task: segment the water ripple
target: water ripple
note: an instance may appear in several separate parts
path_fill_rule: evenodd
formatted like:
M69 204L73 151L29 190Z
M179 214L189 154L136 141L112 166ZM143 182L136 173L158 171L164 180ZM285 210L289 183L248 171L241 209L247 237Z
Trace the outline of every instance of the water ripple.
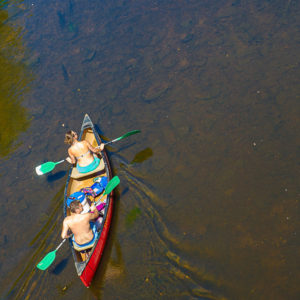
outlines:
M45 288L47 283L48 273L47 271L43 272L36 269L36 266L41 259L49 252L55 249L55 246L60 239L61 215L60 211L62 207L63 191L64 187L63 186L51 201L51 212L44 225L33 239L28 244L33 247L37 244L37 246L30 256L31 257L26 257L26 265L12 285L7 296L14 299L41 299L41 296L46 289Z
M181 296L187 296L186 293L190 296L195 297L201 297L201 299L225 299L224 297L216 295L208 289L202 286L214 287L221 284L203 268L202 270L194 266L187 260L182 258L184 255L183 251L180 251L180 246L182 242L175 234L171 233L168 227L160 213L158 207L162 207L164 201L154 191L147 181L147 178L136 171L133 166L127 163L124 158L118 156L122 170L122 176L126 178L134 196L138 206L141 207L146 216L147 222L147 226L151 227L151 256L153 257L148 258L150 264L159 266L161 270L165 269L166 276L170 277L168 280L176 281L176 284L184 285L188 290L188 292L180 293ZM164 257L163 263L161 260L161 251ZM173 296L178 296L178 292L177 294ZM160 258L155 258L155 256Z

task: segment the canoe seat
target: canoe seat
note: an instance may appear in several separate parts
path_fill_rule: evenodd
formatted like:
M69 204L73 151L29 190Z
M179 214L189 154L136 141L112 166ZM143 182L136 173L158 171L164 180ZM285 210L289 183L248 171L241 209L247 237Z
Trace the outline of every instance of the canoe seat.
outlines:
M102 159L101 158L100 163L97 168L92 171L85 173L79 173L76 167L73 167L71 175L71 178L77 179L81 178L86 177L93 174L101 171L105 169L104 160Z
M73 242L73 247L76 251L81 252L86 251L84 250L90 249L94 246L94 242L92 245L88 245L84 247L79 247L74 243Z
M86 243L82 245L78 245L75 240L74 235L72 237L73 248L77 251L80 252L82 252L93 247L95 244L97 240L98 235L96 223L92 222L90 222L90 225L93 232L93 239L91 241Z

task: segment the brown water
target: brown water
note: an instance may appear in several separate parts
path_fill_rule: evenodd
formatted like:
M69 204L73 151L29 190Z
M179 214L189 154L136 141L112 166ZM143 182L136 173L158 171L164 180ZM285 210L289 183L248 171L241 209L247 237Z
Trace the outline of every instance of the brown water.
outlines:
M11 1L0 7L0 120L1 232L0 281L1 299L300 299L299 236L299 43L300 1L225 1L67 1L37 2ZM66 148L62 140L67 129L79 130L85 112L89 114L105 139L113 139L133 129L139 129L143 132L108 147L114 173L121 178L110 237L100 266L90 289L86 289L77 276L67 245L61 248L53 265L45 273L34 268L42 257L58 245L63 214L62 209L63 191L69 166L60 164L49 176L36 176L34 167L45 161L57 161L66 157Z

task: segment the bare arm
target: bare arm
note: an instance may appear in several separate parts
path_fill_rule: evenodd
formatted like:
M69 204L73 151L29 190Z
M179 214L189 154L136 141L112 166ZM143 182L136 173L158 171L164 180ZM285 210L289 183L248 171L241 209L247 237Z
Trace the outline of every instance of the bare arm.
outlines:
M99 213L94 203L92 203L90 208L91 210L89 214L88 213L90 220L93 220L99 217Z
M99 147L100 148L96 148L91 145L88 141L85 141L87 146L88 146L89 150L93 152L94 153L98 153L104 149L104 143L101 143Z
M66 158L66 159L69 163L74 164L76 163L76 159L74 155L73 155L71 150L69 148L68 151L69 157Z
M68 234L69 230L69 227L67 223L66 218L63 222L62 233L61 231L61 236L63 239L68 238L72 236L72 234Z

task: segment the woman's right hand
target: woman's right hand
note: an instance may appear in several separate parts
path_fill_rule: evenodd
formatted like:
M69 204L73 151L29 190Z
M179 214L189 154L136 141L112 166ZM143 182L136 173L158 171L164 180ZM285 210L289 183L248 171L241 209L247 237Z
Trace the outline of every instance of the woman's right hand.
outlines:
M104 143L101 143L100 146L97 147L98 152L103 151L104 147Z
M97 209L94 203L93 202L90 206L90 209L93 213L96 209L97 211Z

